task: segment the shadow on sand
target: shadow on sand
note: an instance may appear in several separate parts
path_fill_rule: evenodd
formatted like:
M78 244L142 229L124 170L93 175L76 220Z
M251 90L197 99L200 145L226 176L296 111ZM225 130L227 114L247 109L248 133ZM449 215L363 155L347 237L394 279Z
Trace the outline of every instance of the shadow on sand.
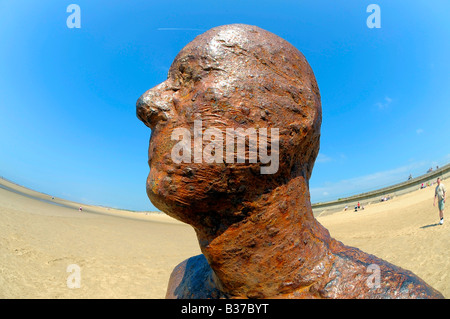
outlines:
M431 224L420 227L422 229L423 229L431 227L437 226L441 225L438 223L434 223L436 224Z

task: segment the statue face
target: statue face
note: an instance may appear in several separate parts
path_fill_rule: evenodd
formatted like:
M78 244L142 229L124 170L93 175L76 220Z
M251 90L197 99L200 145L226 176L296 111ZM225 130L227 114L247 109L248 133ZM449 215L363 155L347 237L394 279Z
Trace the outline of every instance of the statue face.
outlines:
M149 148L150 173L147 180L147 193L153 204L166 213L187 223L215 228L240 220L252 210L247 205L257 198L298 175L309 179L318 149L321 117L320 96L312 70L301 53L290 44L273 34L256 27L243 25L230 25L212 29L196 38L179 52L170 68L167 80L142 95L137 102L137 115L152 131ZM238 139L247 133L247 139ZM266 138L266 150L262 145Z

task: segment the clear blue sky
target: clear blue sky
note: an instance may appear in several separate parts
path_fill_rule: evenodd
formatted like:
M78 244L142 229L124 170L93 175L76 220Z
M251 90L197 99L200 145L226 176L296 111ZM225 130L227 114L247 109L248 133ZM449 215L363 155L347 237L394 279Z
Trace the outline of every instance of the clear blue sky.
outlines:
M333 199L405 180L410 173L416 176L425 173L428 167L450 163L450 19L450 4L449 0L417 1L262 1L91 1L47 1L0 0L0 175L28 187L56 196L82 202L138 210L155 210L146 196L145 183L148 172L147 153L150 131L135 117L135 102L143 92L165 80L169 66L180 49L199 34L215 26L234 23L257 25L282 37L302 51L314 70L322 96L323 118L320 153L310 182L312 202ZM81 29L68 29L66 7L73 2L81 7ZM373 2L381 7L381 28L368 29L366 7Z

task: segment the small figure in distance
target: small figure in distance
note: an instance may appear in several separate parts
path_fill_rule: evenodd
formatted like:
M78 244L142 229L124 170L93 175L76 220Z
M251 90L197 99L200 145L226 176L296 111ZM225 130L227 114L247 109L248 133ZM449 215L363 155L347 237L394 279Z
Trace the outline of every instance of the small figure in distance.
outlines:
M446 190L445 186L442 182L441 184L441 180L438 176L437 181L437 185L435 189L435 194L434 199L433 206L436 206L436 200L437 198L440 219L439 224L442 225L444 221L444 206L446 198Z

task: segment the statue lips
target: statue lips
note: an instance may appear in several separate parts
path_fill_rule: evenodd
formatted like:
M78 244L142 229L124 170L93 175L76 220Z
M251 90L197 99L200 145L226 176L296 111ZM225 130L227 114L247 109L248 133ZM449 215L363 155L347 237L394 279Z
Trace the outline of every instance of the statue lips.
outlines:
M188 259L176 267L170 277L167 298L444 298L441 294L410 272L333 239L328 231L313 217L309 194L309 179L319 150L322 113L319 88L312 70L305 58L295 47L274 34L254 26L234 24L214 28L198 36L178 53L172 64L166 81L144 93L135 104L138 118L152 129L149 151L150 173L147 180L147 192L154 205L171 216L191 225L196 231L202 254ZM227 128L248 130L266 128L279 130L278 170L272 174L261 174L262 161L250 162L248 150L245 162L219 163L175 161L171 152L179 141L171 137L175 129L195 137L195 123L200 120L204 129L213 128L225 133ZM195 141L186 143L195 153ZM203 139L201 145L203 151L210 141ZM245 146L250 150L250 142Z

